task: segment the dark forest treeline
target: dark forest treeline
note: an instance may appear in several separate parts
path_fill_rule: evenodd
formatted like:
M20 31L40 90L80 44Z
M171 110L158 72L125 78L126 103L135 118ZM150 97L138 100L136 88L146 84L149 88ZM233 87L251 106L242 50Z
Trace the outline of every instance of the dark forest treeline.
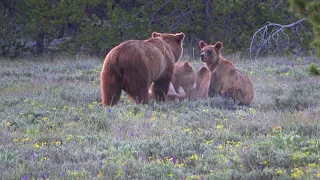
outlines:
M14 57L26 52L33 54L41 54L58 52L79 53L98 56L103 56L113 47L123 41L130 39L144 39L150 37L153 31L164 32L184 32L186 36L184 45L187 53L191 53L193 48L198 51L198 41L202 39L209 43L213 43L219 40L224 43L224 52L235 52L240 51L247 54L254 33L269 22L283 24L291 24L299 19L292 12L288 1L274 0L221 0L217 1L207 0L80 0L0 0L0 35L1 55ZM302 54L310 53L310 42L313 38L312 27L305 22L283 30L264 45L261 55L286 52Z

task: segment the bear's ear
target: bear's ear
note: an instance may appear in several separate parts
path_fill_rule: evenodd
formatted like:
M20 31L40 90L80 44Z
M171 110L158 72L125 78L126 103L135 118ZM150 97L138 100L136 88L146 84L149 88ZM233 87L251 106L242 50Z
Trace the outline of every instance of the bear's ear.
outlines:
M199 45L201 49L205 47L206 46L208 45L202 40L200 40L199 43Z
M215 45L215 47L219 52L221 50L222 46L222 42L218 41Z
M152 38L158 37L161 36L161 33L155 32L152 33Z
M186 60L183 65L185 66L183 67L189 67L189 64Z
M182 32L180 33L175 34L175 38L179 44L180 43L183 41L183 40L185 36L186 35Z

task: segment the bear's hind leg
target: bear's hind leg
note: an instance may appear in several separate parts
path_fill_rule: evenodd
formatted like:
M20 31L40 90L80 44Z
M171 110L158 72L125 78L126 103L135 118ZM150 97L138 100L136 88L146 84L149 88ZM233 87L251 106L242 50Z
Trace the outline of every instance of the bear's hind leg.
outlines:
M138 76L138 73L136 73L134 78L128 76L125 78L124 79L125 84L124 85L124 91L128 94L129 98L137 103L137 104L142 103L147 104L149 99L149 88L148 79L147 81L146 77L140 76ZM128 74L130 74L129 72ZM133 73L134 75L134 72Z
M121 94L122 89L121 84L115 76L116 75L111 74L105 75L107 74L103 73L101 75L101 86L102 100L102 104L107 106L111 106L115 105L119 101Z
M149 90L148 86L144 87L137 87L135 88L131 87L125 90L129 96L130 99L134 101L138 104L143 103L143 104L147 104L149 99L149 96L152 96L150 95L149 94Z

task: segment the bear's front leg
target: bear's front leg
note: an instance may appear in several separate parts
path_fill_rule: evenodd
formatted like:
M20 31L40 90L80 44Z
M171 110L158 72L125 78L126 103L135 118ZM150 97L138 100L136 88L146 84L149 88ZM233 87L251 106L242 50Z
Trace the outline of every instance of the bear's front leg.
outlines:
M171 78L169 77L163 77L159 79L155 81L154 80L154 84L152 88L152 92L154 93L154 98L155 96L156 100L161 101L165 101L166 97L168 93L169 87L171 80Z

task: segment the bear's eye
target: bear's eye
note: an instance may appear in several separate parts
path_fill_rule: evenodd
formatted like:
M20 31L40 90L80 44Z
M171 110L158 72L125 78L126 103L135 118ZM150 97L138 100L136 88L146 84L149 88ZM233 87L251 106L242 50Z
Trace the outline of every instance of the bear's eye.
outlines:
M212 51L207 51L207 53L206 51L207 55L211 55L212 53Z

